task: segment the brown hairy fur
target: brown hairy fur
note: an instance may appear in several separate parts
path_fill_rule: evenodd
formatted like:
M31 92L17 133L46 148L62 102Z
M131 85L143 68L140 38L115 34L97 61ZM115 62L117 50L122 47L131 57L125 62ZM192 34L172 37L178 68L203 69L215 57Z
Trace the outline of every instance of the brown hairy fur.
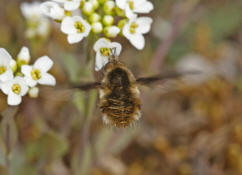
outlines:
M109 62L104 68L104 76L101 83L101 87L99 91L100 93L100 108L103 114L103 119L106 124L113 125L117 127L126 127L135 121L139 119L141 114L140 109L141 103L139 97L139 92L138 88L136 84L136 80L132 73L121 63L114 59Z

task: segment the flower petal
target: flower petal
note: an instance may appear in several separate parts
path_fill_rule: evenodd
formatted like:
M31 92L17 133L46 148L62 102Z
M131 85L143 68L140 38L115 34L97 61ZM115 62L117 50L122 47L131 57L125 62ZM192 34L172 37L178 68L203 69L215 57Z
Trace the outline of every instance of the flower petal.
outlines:
M20 104L22 100L21 96L16 94L11 91L8 96L8 99L7 100L9 105L16 106L14 105L19 105Z
M80 1L68 1L64 4L64 8L69 11L75 10L79 8L80 4Z
M116 48L116 55L119 56L121 52L122 48L121 44L116 42L112 42L111 44L113 45L111 46Z
M134 46L138 49L141 50L144 48L145 44L145 40L143 36L144 35L138 34L134 34L136 35L132 35L129 39L129 40L132 44Z
M8 82L1 83L1 88L3 93L7 95L10 93L11 89L12 81L6 81Z
M38 81L39 84L46 85L55 86L56 85L56 81L54 77L48 73L44 73Z
M94 49L97 53L99 50L99 49L103 47L107 47L107 45L111 42L107 39L105 38L101 38L97 41L96 42L94 45Z
M38 69L42 71L40 72L46 72L50 70L50 69L53 65L53 61L47 56L43 56L39 58L38 58L35 62L33 66L33 67Z
M0 81L5 81L12 80L14 76L13 77L13 72L9 66L6 71L2 74L0 76Z
M119 8L124 9L125 9L126 4L127 6L127 1L123 0L116 0L116 3Z
M11 56L4 48L0 48L0 64L3 65L8 65L10 61L11 59L12 61L12 58Z
M26 65L22 65L21 67L21 71L25 76L29 76L30 78L31 74L32 66Z
M37 81L33 80L32 77L29 77L25 76L24 78L27 85L31 87L33 87L37 85Z
M131 7L127 6L125 8L125 14L129 19L133 18L137 16L130 8Z
M17 76L15 79L16 83L17 83L21 86L21 90L20 95L23 96L28 92L28 87L26 82L23 77L21 77Z
M81 41L82 40L84 36L81 34L75 33L77 34L69 34L68 37L68 42L71 44L77 43Z
M150 31L152 20L153 22L152 18L148 17L139 17L141 18L137 18L136 22L138 25L139 27L135 30L139 33L144 33L142 34L147 33Z
M74 21L72 17L65 17L62 22L61 25L61 31L66 34L72 34L76 33L76 29L74 25L75 22Z
M101 70L103 66L105 66L108 62L108 58L104 56L99 52L97 52L96 55L95 70L96 71L97 71Z
M40 7L41 10L43 14L49 17L57 20L61 20L64 16L64 9L57 4L57 3L49 1L42 3Z
M154 7L152 3L148 1L141 3L137 5L137 6L134 10L134 12L139 13L148 13L154 9Z

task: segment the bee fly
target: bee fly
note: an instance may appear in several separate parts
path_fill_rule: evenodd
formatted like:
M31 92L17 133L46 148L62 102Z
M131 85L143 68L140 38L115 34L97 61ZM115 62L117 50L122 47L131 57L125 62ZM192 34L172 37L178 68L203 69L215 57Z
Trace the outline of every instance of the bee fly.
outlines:
M136 79L130 70L123 64L119 61L114 50L108 60L110 61L103 67L103 76L101 82L97 82L79 85L74 87L83 90L87 90L97 88L99 89L100 104L99 106L103 116L102 116L104 123L115 126L121 128L127 127L136 121L141 117L141 109L140 92L137 85L144 85L161 80L178 77L185 73L192 73L190 72L186 72L182 73L176 72L167 72L156 76L141 78Z

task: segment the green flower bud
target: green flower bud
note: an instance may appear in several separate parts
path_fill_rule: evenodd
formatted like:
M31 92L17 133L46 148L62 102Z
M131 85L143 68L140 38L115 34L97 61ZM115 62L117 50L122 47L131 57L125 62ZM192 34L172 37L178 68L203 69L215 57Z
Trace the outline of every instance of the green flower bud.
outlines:
M81 9L84 5L86 1L87 0L81 0L80 3L80 4Z
M124 26L127 22L129 20L125 19L123 19L118 22L118 26L120 29L121 30L122 30Z
M31 56L30 58L30 53L28 48L24 46L24 48L23 46L17 56L17 64L19 65L28 64L30 62Z
M99 4L98 0L89 0L89 3L90 1L93 5L94 10L96 10L99 6Z
M121 17L125 17L126 15L125 16L125 11L116 6L115 9L116 14Z
M108 15L112 14L115 7L115 2L113 1L106 1L104 4L103 9L105 14L110 14Z
M97 1L101 4L104 4L107 0L99 0Z
M29 89L28 93L29 97L33 98L37 98L39 95L39 88L37 87L33 87Z
M113 24L114 20L113 16L109 15L105 15L103 18L103 24L107 26L109 26Z
M100 15L97 13L92 13L89 17L89 21L92 23L97 22L101 19Z
M103 31L103 27L101 22L96 22L92 24L92 31L97 34L97 33L101 33Z
M104 28L104 32L105 36L112 38L114 38L120 33L120 29L116 26L109 26Z
M82 10L83 10L83 13L88 16L92 14L94 10L93 4L90 2L85 2L85 3Z

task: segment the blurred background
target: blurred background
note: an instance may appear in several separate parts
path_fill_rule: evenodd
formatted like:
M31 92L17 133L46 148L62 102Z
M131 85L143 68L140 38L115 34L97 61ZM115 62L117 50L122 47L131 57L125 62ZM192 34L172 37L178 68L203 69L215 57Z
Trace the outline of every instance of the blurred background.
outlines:
M91 42L86 40L74 45L69 45L64 34L60 30L59 24L51 21L46 22L46 33L40 34L28 30L31 23L27 22L20 9L21 0L0 0L0 47L7 49L14 59L23 45L30 48L32 61L43 55L47 55L54 60L55 64L51 71L57 80L57 87L53 88L40 87L39 97L35 99L25 97L22 104L18 107L8 107L6 103L6 96L0 93L0 109L1 113L0 122L0 175L7 175L173 175L242 175L242 7L242 0L152 0L155 8L151 14L153 21L152 30L146 37L146 46L144 50L138 51L125 39L120 37L117 41L122 43L123 49L120 59L137 77L151 75L168 69L177 70L186 69L194 69L201 70L202 74L185 77L184 79L168 81L147 87L141 87L142 111L142 118L134 125L124 129L118 129L105 126L101 119L101 114L98 108L97 90L86 92L69 90L64 88L72 83L84 82L97 79L98 75L94 71L94 53L88 54L85 48L92 47Z

